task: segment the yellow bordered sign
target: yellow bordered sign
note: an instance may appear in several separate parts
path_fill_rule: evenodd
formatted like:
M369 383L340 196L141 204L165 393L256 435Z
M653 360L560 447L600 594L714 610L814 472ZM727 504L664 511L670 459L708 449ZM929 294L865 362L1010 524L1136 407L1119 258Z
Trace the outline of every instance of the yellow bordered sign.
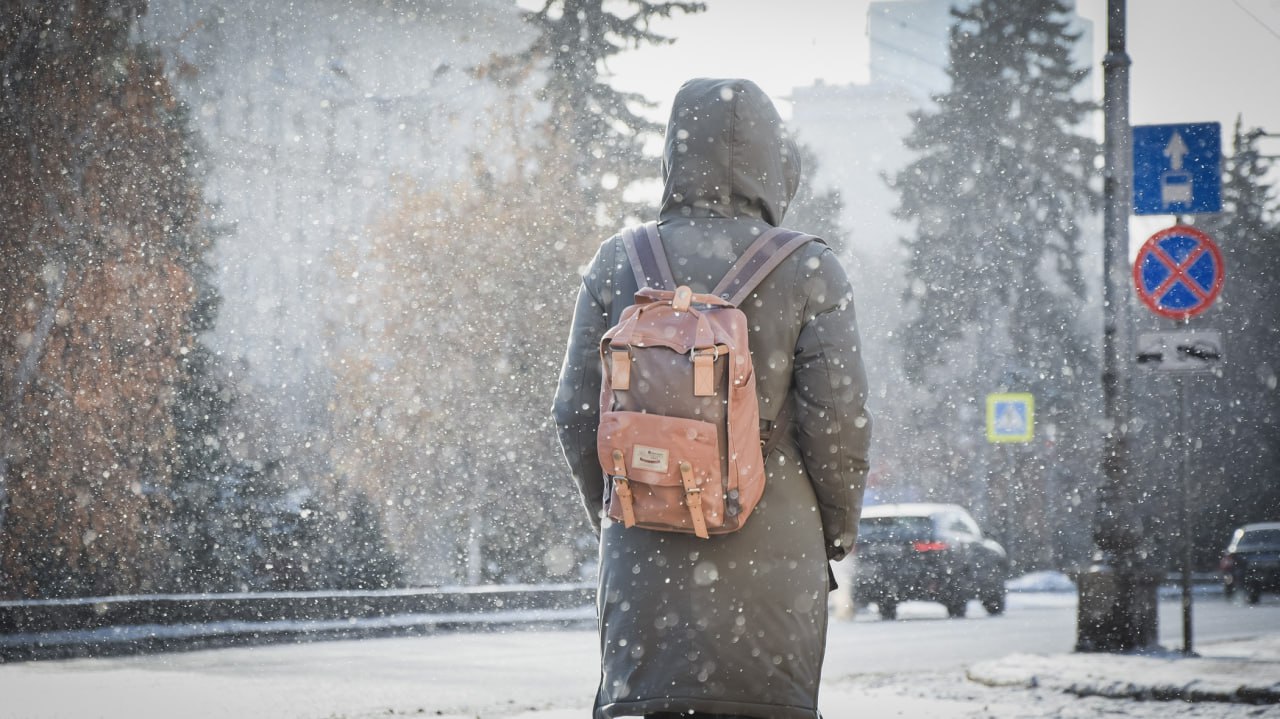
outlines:
M1028 442L1032 440L1034 431L1034 396L1029 393L994 393L986 396L986 435L989 442L997 443L1008 442Z

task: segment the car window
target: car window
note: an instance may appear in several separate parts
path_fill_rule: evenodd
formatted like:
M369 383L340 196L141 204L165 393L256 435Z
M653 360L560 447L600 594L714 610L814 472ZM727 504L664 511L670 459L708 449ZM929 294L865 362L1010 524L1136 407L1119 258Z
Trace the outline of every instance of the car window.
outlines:
M1280 548L1280 529L1248 530L1240 536L1237 543L1237 551L1244 551L1260 549Z
M976 535L974 531L962 518L957 516L952 518L947 525L947 529L950 533L968 536Z
M863 518L859 523L859 542L904 542L931 539L932 522L929 517L913 516L900 516L898 517L881 517Z

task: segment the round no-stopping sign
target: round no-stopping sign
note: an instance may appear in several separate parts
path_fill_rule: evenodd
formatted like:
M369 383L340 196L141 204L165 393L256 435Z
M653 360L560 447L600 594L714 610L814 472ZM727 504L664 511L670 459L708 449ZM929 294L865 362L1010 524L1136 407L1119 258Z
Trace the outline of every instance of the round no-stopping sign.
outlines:
M1214 242L1206 233L1190 226L1178 225L1158 232L1149 238L1139 251L1133 267L1135 286L1142 301L1157 315L1181 321L1197 315L1210 307L1221 291L1224 278L1224 267L1221 252Z

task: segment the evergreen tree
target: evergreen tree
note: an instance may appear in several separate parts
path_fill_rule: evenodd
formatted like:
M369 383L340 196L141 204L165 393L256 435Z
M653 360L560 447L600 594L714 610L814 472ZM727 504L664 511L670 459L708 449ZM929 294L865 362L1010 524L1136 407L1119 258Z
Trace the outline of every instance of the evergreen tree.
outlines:
M1267 177L1273 163L1258 151L1261 130L1244 131L1238 119L1233 135L1233 153L1225 164L1222 213L1208 217L1201 225L1219 244L1228 276L1218 303L1204 315L1206 326L1222 329L1224 349L1221 378L1205 378L1208 389L1190 394L1204 420L1192 427L1203 440L1193 459L1193 515L1197 520L1198 565L1210 569L1235 526L1246 522L1270 520L1280 516L1280 486L1274 473L1280 465L1280 390L1276 387L1280 366L1275 357L1280 343L1280 207Z
M231 388L218 377L216 357L208 347L198 340L182 359L182 374L174 407L175 436L173 490L173 565L177 589L184 591L210 591L228 587L228 577L235 572L221 560L220 546L235 545L233 538L223 531L225 519L214 513L221 479L229 470L225 424L231 403ZM201 323L211 321L212 310L202 308L195 313ZM217 296L210 289L205 300L211 305Z
M1081 267L1081 219L1097 207L1097 193L1089 185L1097 144L1080 133L1092 106L1072 96L1088 72L1071 65L1071 50L1079 36L1070 30L1070 6L1060 0L980 0L967 10L955 12L950 44L950 90L934 98L937 108L913 114L914 128L904 142L918 156L893 179L902 199L897 216L916 222L914 236L904 239L907 257L905 302L910 311L901 338L907 377L934 406L917 406L911 441L917 442L915 475L924 478L923 492L952 499L982 492L984 466L962 450L961 435L982 433L983 397L991 391L1029 391L1037 395L1037 443L1008 457L993 457L988 469L999 469L989 489L987 521L1007 543L1015 560L1030 566L1055 560L1045 521L1053 513L1045 503L1051 480L1049 451L1067 451L1079 466L1094 400L1091 394L1094 360L1080 321L1086 290Z
M547 130L568 140L572 182L578 192L565 208L574 207L581 196L582 206L570 213L594 224L599 214L613 225L623 210L622 191L632 182L652 176L654 161L643 153L646 138L661 131L663 126L640 115L636 110L654 105L639 94L619 91L608 83L607 63L614 55L642 45L670 43L674 40L650 30L652 19L671 17L675 12L692 13L703 11L703 2L651 2L647 0L626 0L633 12L624 15L605 8L604 0L547 0L540 11L529 13L528 18L539 30L539 37L529 51L513 59L520 69L542 62L548 75L540 97L551 106Z
M238 387L226 379L226 370L202 337L214 329L221 299L206 252L220 232L202 215L188 231L204 236L206 250L189 259L194 301L187 309L186 323L194 339L181 353L180 370L172 411L175 432L172 446L171 588L180 591L211 591L237 589L246 584L237 580L239 573L235 556L226 550L240 545L226 518L213 509L221 502L221 482L235 465L229 449L228 420ZM196 169L202 167L200 145L182 108L178 105L179 131L183 138L183 164L191 174L191 180L202 185L204 178Z

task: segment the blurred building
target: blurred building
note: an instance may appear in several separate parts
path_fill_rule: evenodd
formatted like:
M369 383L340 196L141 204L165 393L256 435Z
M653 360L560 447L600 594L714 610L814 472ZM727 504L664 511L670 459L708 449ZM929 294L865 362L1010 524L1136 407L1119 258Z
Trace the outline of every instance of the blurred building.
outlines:
M791 124L802 142L815 149L821 161L817 183L840 189L845 203L844 225L852 232L849 245L855 262L870 262L870 255L890 251L909 227L891 217L898 198L885 181L908 163L910 156L901 142L911 129L909 113L929 107L933 96L948 90L949 32L954 20L950 8L968 4L962 0L889 0L870 3L868 11L869 82L865 84L827 85L822 83L794 89L789 97L792 103ZM1082 34L1075 51L1075 64L1081 68L1093 66L1093 23L1078 16L1074 20L1074 30ZM1095 99L1092 82L1079 85L1078 99Z
M282 423L284 452L304 445L328 401L330 348L343 337L345 295L335 277L345 260L358 256L362 237L373 220L393 207L400 178L426 185L459 175L486 146L501 96L472 69L499 52L508 52L532 40L513 3L500 0L317 0L301 3L284 0L155 0L141 23L141 35L164 55L206 150L202 159L207 175L207 197L225 234L218 239L213 260L223 303L210 343L274 409L269 421Z

